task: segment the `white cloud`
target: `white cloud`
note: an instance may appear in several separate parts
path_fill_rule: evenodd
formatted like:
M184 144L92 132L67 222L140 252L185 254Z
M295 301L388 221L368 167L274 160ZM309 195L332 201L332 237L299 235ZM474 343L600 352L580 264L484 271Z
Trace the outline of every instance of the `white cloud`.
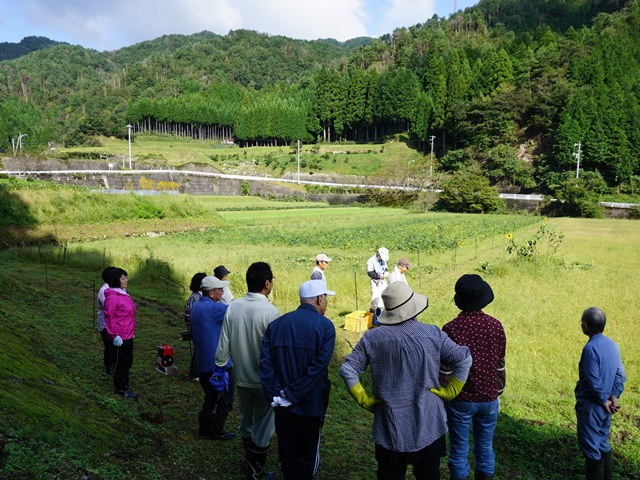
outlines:
M0 4L8 3L7 18L14 13L22 18L22 29L30 29L22 35L43 35L55 40L65 41L100 50L116 49L166 34L191 34L206 30L225 35L230 30L243 28L273 35L282 35L299 39L334 38L341 41L360 36L376 36L392 32L394 28L423 22L433 15L433 0L167 0L24 0L20 2L0 0Z
M257 1L253 0L240 0L236 3L241 5L242 23L246 28L272 34L282 35L294 38L305 39L332 38L342 41L355 37L368 35L365 23L364 0L326 0L322 1L284 0Z
M423 23L427 20L432 17L435 11L435 0L388 0L385 5L388 9L383 16L384 21L380 24L384 31L383 33L392 33L394 29L402 27L409 27L419 23Z

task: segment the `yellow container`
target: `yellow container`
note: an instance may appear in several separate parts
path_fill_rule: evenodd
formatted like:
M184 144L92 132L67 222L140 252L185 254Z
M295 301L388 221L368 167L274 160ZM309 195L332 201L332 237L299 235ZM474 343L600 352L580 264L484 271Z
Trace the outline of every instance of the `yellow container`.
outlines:
M349 314L345 315L345 329L351 331L360 333L369 329L372 325L372 320L373 316L372 312L358 310Z

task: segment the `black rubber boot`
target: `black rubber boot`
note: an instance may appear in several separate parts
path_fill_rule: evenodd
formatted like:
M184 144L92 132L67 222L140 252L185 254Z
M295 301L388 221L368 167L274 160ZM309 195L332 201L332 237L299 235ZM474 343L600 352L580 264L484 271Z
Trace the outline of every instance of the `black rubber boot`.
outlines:
M611 480L612 478L612 452L611 450L607 452L601 452L601 459L603 460L604 464L604 472L603 479L606 480Z
M604 459L602 458L597 460L585 457L586 471L586 480L604 480Z
M475 474L474 479L477 480L493 480L493 474L488 474L478 470L475 470Z
M226 415L220 414L215 414L212 419L211 426L211 431L210 438L217 440L229 440L235 438L236 434L232 432L228 432L224 429L224 425L226 420Z
M268 454L268 447L264 448L259 447L252 443L251 444L247 452L249 468L247 476L248 480L273 480L279 475L274 471L265 471L265 467Z
M249 452L253 443L250 437L241 437L243 447L245 454L245 460L244 469L243 471L246 476L249 476L251 469L249 462Z

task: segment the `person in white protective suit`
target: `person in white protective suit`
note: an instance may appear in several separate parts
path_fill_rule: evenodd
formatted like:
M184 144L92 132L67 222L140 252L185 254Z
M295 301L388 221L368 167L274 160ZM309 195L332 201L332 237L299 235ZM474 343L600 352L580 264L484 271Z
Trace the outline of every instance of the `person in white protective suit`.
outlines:
M381 246L372 257L368 259L366 266L370 281L372 296L370 310L373 314L373 324L377 324L377 318L381 313L384 306L381 296L383 291L387 286L387 280L390 274L387 267L387 262L389 259L389 253L387 248Z

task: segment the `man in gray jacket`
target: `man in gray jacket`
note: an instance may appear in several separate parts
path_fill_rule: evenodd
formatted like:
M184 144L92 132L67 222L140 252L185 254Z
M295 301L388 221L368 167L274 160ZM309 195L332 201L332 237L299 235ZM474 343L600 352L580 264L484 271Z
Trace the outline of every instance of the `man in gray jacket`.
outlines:
M216 364L220 367L226 366L229 358L233 357L234 380L236 385L240 420L240 434L242 438L247 466L247 478L251 480L271 480L277 477L276 471L265 471L265 467L270 440L275 430L274 414L270 399L266 398L259 379L259 363L263 336L270 323L281 315L279 310L269 302L268 297L272 290L274 278L270 266L263 262L255 262L247 269L246 278L248 290L245 296L230 303L226 312L216 354Z

